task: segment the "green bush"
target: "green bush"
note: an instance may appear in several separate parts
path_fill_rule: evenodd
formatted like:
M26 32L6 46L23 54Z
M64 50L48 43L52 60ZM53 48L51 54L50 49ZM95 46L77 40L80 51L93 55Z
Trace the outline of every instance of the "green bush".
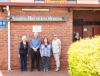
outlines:
M80 39L82 40L76 42L71 45L68 51L68 56L69 70L70 76L100 76L100 37L98 36L95 37L90 39L88 38L84 39Z

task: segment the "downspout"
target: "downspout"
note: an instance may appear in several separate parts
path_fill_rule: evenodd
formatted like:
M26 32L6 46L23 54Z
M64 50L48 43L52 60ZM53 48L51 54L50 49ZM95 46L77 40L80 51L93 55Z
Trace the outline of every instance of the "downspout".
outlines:
M10 43L10 11L9 6L6 6L7 14L8 26L8 70L11 70L11 55L10 57L11 51L11 49L10 46L11 48Z

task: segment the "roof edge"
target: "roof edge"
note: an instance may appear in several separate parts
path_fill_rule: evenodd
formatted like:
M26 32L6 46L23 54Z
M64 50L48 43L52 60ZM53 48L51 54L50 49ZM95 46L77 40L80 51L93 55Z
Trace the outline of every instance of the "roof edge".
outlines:
M73 7L78 7L82 8L80 7L85 8L86 7L91 8L95 8L100 7L100 4L72 4L58 3L29 3L15 2L0 2L0 6L8 6L6 5L11 6L17 6L15 7L22 6L26 7L28 6L32 6L36 7L34 6L45 7L68 7L75 8Z

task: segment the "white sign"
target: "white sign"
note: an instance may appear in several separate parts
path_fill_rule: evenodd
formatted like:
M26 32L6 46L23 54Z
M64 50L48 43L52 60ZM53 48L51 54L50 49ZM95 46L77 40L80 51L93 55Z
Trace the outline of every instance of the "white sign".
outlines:
M84 28L83 31L86 32L87 30L87 28Z
M12 16L11 22L12 21L66 21L67 18L64 16Z
M38 25L35 26L34 25L32 31L35 32L42 32L42 26Z

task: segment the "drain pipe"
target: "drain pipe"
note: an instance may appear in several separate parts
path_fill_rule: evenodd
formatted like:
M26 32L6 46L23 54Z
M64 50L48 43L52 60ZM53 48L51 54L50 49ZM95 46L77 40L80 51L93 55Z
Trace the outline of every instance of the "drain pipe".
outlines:
M10 11L9 6L6 6L7 14L8 26L8 70L11 70L11 59L10 52L11 54L10 42Z

